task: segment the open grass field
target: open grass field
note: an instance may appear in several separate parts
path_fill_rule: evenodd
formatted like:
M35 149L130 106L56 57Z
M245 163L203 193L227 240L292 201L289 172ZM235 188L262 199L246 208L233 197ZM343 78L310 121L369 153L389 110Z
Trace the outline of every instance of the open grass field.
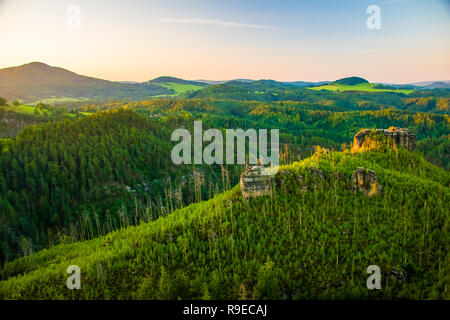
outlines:
M73 101L71 102L80 101L86 101L90 100L89 98L85 97L52 97L50 98L42 99L29 103L31 105L35 105L39 103L50 104L50 105L55 103L62 102L66 102Z
M6 112L13 112L17 114L32 115L44 115L51 116L54 114L53 110L55 109L51 108L36 108L35 106L29 105L25 105L13 106L9 105L7 106L1 106L0 109L4 110ZM75 113L63 112L66 116L73 117L77 116L76 115ZM93 113L91 112L78 112L81 114L86 115L84 116L90 115Z
M201 89L205 87L195 85L187 84L182 84L170 82L165 82L167 83L158 83L158 85L160 85L166 88L171 89L175 91L175 92L176 93L169 96L173 96L188 92L189 91L196 91Z
M20 105L18 106L2 106L1 108L6 111L12 111L21 114L35 114L35 112L36 108L32 106L26 105ZM43 113L39 110L38 111L39 113Z
M414 90L391 89L384 89L374 88L374 84L368 83L359 83L361 84L352 85L336 84L332 84L309 88L309 89L314 90L327 90L336 92L347 91L354 91L375 92L390 92L408 94L412 93Z

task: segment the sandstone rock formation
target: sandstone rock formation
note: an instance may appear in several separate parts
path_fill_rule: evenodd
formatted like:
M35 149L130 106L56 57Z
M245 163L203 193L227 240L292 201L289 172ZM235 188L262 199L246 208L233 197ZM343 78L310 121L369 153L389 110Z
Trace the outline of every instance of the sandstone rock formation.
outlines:
M297 188L302 192L312 192L316 191L320 185L326 178L322 170L313 166L306 168L306 175L299 174L287 170L283 170L279 172L274 176L264 174L264 167L260 166L254 166L247 169L240 177L240 187L243 198L257 197L265 195L271 194L273 188L282 188L285 184ZM379 195L382 191L382 187L378 182L375 171L359 167L353 173L351 177L354 192L359 191L365 195L372 196ZM291 185L292 181L295 184Z
M264 167L260 166L255 166L248 168L245 172L241 174L240 181L240 186L243 197L247 198L250 197L255 197L270 194L271 190L271 175L263 175Z
M378 184L378 183L375 171L359 167L354 172L351 177L355 192L358 190L369 196L373 196L379 194L382 190L382 186Z
M392 127L388 129L374 129L376 130L368 129L364 129L358 132L354 137L353 150L356 151L363 147L363 145L366 140L366 136L373 132L377 135L383 135L387 137L394 145L399 145L411 151L414 151L416 146L416 137L414 133L410 130L406 128Z

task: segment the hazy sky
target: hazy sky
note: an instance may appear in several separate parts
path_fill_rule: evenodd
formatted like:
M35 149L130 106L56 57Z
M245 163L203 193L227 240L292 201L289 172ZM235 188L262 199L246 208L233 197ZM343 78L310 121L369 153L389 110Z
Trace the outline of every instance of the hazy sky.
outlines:
M237 78L269 78L282 81L303 80L309 81L330 80L352 75L361 76L373 82L404 83L425 80L450 80L450 0L319 0L301 1L279 0L275 1L259 0L145 0L95 0L0 0L0 68L38 61L65 68L80 74L112 80L145 81L161 75L169 75L189 79L208 79L223 80ZM375 4L381 9L381 29L369 30L366 25L368 6ZM69 5L77 5L81 9L80 29L73 29L72 12L66 13Z

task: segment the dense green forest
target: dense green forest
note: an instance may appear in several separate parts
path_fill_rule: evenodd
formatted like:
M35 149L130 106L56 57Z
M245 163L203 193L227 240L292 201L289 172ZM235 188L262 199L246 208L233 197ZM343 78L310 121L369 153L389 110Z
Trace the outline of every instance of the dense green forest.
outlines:
M354 134L363 128L409 127L417 136L418 150L430 161L449 170L450 140L450 121L448 115L434 112L416 112L394 108L376 108L372 110L355 110L351 107L339 106L337 102L310 103L301 101L242 101L211 99L169 99L165 98L124 103L118 102L85 105L71 108L53 107L41 104L31 113L23 106L10 106L3 114L2 120L14 118L23 121L25 129L15 137L11 135L14 122L4 121L7 134L0 141L3 151L0 155L0 238L2 263L23 255L25 246L34 252L60 242L65 235L74 240L89 239L116 229L123 224L137 224L135 220L124 221L127 209L151 206L154 218L190 203L207 199L237 183L242 167L200 166L196 168L174 166L170 160L170 132L179 127L192 128L193 120L202 120L204 128L253 128L280 129L282 149L280 162L285 164L311 155L316 145L341 151L351 144Z
M373 110L393 107L413 111L427 111L441 113L448 113L449 109L450 90L444 89L425 90L421 91L416 90L409 94L405 94L400 92L372 92L358 91L356 84L354 91L336 92L325 90L311 90L315 87L307 88L285 84L271 80L258 80L260 81L247 82L233 81L223 84L213 85L204 89L193 92L186 93L181 97L192 98L210 98L223 100L246 101L263 101L267 102L276 101L295 101L335 107L334 110Z
M336 109L336 105L328 105L289 101L277 102L237 101L208 99L151 100L127 103L126 107L147 114L169 119L174 125L181 125L187 121L202 120L206 127L223 128L271 128L280 129L281 139L283 143L289 144L289 148L303 156L309 156L314 145L319 145L341 151L342 145L351 143L356 132L363 128L387 128L391 126L408 127L417 135L418 140L427 139L425 143L419 143L418 147L419 151L423 152L428 160L450 170L450 142L448 136L450 132L450 119L448 114L439 114L431 112L416 112L389 108L377 110L354 110Z
M351 153L347 151L316 155L284 167L277 175L271 195L246 200L240 194L239 186L209 200L180 209L165 217L134 227L128 227L89 241L74 243L67 242L5 264L1 272L4 281L0 282L0 297L4 299L228 299L331 299L344 298L387 299L406 299L448 298L449 270L450 262L448 233L450 189L450 176L448 172L428 163L419 154L400 149L375 152ZM374 169L383 190L382 194L371 197L352 191L350 175L359 166ZM366 268L373 264L380 266L382 273L382 290L366 290ZM77 265L81 268L82 290L67 290L65 270L70 265ZM302 173L311 191L303 192L298 183L297 175ZM325 178L317 180L311 173L310 167L321 169ZM143 210L135 213L138 219L146 214Z
M209 197L223 189L224 181L220 179L222 168L212 167L195 168L172 165L170 157L171 144L169 128L155 120L151 120L132 111L116 109L82 118L26 127L11 143L5 146L0 158L0 211L1 227L0 231L2 262L23 254L25 242L33 252L52 244L64 235L69 235L74 239L87 239L112 230L123 224L135 224L128 219L124 205L133 205L137 211L138 206L153 206L152 218L189 203ZM234 172L234 184L240 172ZM230 173L226 171L228 181Z
M416 91L410 94L390 93L317 91L267 80L248 83L236 81L183 93L178 97L136 101L91 102L26 105L2 100L0 110L0 261L3 266L0 296L4 298L223 298L445 298L445 285L448 281L448 197L450 161L449 90ZM192 129L194 120L201 120L204 128L280 129L280 162L288 173L279 178L272 196L249 200L242 199L237 184L244 166L175 166L170 159L172 130L179 128ZM401 149L357 154L349 154L354 135L362 128L388 128L392 126L409 128L417 135L417 151L413 153ZM373 200L349 191L350 176L357 166L364 166L376 171L385 191ZM60 270L69 262L87 269L89 288L78 296L61 291L63 282L55 286L66 274ZM364 270L372 254L382 268L387 290L382 294L370 294L363 290ZM327 177L314 192L301 193L292 176L299 172L308 176L306 167L320 167ZM102 291L98 291L93 276L100 264L108 280L102 279ZM408 281L402 285L389 283L399 271L408 275ZM330 155L323 158L314 153L317 145L331 149ZM35 278L43 279L46 290L38 294ZM129 272L139 273L140 277L131 279ZM340 229L346 237L337 236ZM23 280L14 276L25 274Z

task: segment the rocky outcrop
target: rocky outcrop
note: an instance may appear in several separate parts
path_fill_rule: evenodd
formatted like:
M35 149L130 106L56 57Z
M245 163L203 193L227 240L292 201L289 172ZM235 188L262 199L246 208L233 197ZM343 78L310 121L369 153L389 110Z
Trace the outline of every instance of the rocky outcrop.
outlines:
M388 129L364 129L360 131L354 136L353 149L355 151L361 149L366 141L366 137L371 134L380 135L387 137L389 142L391 142L395 145L401 146L411 151L414 151L416 147L416 137L414 133L410 130L406 128L392 127Z
M283 170L279 172L274 176L264 174L264 167L260 166L254 166L249 168L241 174L240 183L240 187L243 198L256 197L271 194L272 188L283 189L284 187L295 188L302 192L316 192L322 183L327 180L323 171L315 166L307 167L304 175L287 170ZM382 192L382 186L378 183L375 171L359 167L353 173L351 177L354 192L359 191L368 196L374 196ZM344 179L344 177L336 173L336 179Z
M241 174L240 181L240 186L243 197L247 198L260 196L270 194L271 190L271 176L263 174L265 168L261 166L255 166L248 168L245 172Z
M382 186L378 184L378 183L375 171L359 167L353 173L351 178L353 186L355 191L360 191L364 194L369 196L373 196L379 194L382 190Z

